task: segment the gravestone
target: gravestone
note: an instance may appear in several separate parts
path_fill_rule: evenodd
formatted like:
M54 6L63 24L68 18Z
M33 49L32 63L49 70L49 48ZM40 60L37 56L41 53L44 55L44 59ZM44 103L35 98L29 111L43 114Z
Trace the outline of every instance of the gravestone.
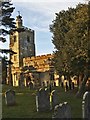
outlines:
M40 88L38 92L37 91L36 100L36 105L37 111L45 111L50 110L50 104L49 93L47 87L46 89Z
M57 94L55 90L53 90L50 95L51 108L52 110L58 103L58 98Z
M15 103L15 91L14 91L10 89L9 90L5 92L5 100L7 105L10 106L15 105L16 101Z
M54 113L52 117L54 119L58 118L63 119L70 119L71 117L71 106L66 102L62 103L60 103L60 104L55 106Z
M33 88L33 83L31 82L30 81L29 86L31 91L34 87Z
M85 92L84 96L83 94L82 108L82 116L85 120L86 119L90 120L90 92Z

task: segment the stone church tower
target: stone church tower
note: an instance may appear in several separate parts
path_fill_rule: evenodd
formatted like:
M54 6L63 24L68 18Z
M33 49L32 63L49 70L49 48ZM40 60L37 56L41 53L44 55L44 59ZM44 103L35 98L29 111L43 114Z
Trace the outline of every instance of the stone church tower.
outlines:
M34 38L35 40L34 35L34 30L29 29L25 27L23 27L23 22L21 14L20 16L19 14L16 18L16 29L17 27L18 31L13 31L13 34L10 35L10 49L14 51L15 52L17 53L15 54L10 54L10 58L12 63L13 63L11 66L11 78L13 86L17 86L19 84L18 81L20 79L19 77L21 72L20 69L23 65L23 58L35 56L35 43ZM23 32L19 32L20 28L21 29L24 28L24 31Z

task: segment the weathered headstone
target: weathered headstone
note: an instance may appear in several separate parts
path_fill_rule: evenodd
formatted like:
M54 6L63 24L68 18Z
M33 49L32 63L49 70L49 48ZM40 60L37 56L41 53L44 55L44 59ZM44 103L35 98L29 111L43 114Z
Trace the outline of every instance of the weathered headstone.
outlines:
M10 89L9 90L5 92L5 100L7 105L10 106L15 105L16 104L15 99L15 91L14 91Z
M32 90L34 87L32 82L29 83L30 90Z
M90 92L85 92L84 96L83 94L82 108L82 116L84 119L88 118L86 119L90 120Z
M36 96L36 105L37 111L45 111L50 110L50 104L49 93L47 88L45 89L41 89L43 88L39 89L39 90Z
M50 95L50 97L51 109L53 109L58 103L58 98L57 94L55 90L53 90Z
M62 103L60 103L60 104L55 106L54 113L52 117L54 119L58 118L63 119L70 119L71 117L71 106L66 102Z

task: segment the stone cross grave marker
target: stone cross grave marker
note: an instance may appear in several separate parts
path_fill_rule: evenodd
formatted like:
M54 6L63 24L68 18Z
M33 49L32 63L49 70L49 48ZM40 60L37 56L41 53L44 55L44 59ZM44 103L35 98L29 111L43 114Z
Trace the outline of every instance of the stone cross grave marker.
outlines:
M71 119L71 106L66 102L62 103L60 103L60 104L55 106L54 113L52 116L53 119L59 118L62 119Z
M15 105L16 101L15 103L15 91L14 91L10 89L9 90L5 92L5 100L7 105L10 106Z
M90 92L85 92L84 96L83 94L82 108L82 116L85 120L86 119L90 120Z
M54 90L53 90L50 95L50 97L51 109L53 109L58 103L58 99L57 92Z
M47 87L46 89L40 88L36 96L36 105L37 111L45 111L50 110L50 104L49 93Z

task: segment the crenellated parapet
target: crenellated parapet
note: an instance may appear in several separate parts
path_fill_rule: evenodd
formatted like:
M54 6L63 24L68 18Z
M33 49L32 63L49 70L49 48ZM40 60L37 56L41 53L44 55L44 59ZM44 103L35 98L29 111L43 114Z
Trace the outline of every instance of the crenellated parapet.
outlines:
M49 71L50 67L50 61L48 61L54 57L54 55L52 54L45 54L47 55L34 56L36 57L32 56L34 57L23 58L23 66L33 66L37 71L42 72Z

